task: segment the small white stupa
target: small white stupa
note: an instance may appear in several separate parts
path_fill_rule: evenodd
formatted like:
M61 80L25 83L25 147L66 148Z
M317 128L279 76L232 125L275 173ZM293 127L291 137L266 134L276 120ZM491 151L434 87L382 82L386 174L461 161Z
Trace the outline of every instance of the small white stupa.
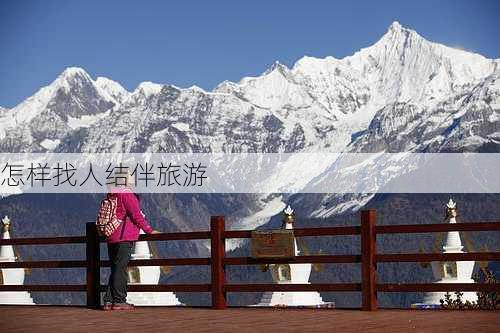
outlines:
M127 292L127 302L131 303L137 306L171 306L182 305L173 292ZM140 284L158 284L160 279L161 269L159 266L138 266L134 267L129 267L128 271L129 285ZM147 241L139 241L135 243L133 255L131 255L132 259L148 259L153 258ZM141 229L141 234L145 233Z
M475 263L474 261L451 261L447 262L431 262L434 278L439 279L436 283L475 283L475 281L471 278ZM459 232L457 231L451 231L447 233L446 241L442 249L442 253L464 253ZM424 295L423 305L440 305L440 300L445 298L446 292L430 292ZM445 219L450 223L456 223L457 211L456 204L451 198L446 206L446 215ZM463 292L462 298L463 302L468 301L472 302L477 301L477 294L474 292ZM456 299L454 292L449 292L452 299Z
M318 307L326 304L322 299L319 293L315 291L307 292L265 292L260 302L255 306L313 306ZM309 280L312 266L310 263L302 263L300 264L275 264L269 265L273 280L278 284L310 284ZM289 205L284 211L283 229L293 229L294 213ZM295 255L298 256L301 252L298 250L296 238L294 239L295 245Z
M24 268L2 268L0 271L0 284L7 285L24 285L25 273ZM2 291L0 294L0 304L34 304L29 292L25 291ZM18 260L14 252L14 249L12 245L4 245L0 247L0 262L14 262ZM2 239L10 239L10 232L11 222L8 216L5 216L2 220Z

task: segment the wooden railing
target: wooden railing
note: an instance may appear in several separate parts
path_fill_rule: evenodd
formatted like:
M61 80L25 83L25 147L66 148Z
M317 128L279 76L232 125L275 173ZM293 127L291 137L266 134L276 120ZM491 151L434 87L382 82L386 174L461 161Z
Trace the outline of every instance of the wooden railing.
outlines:
M500 231L500 222L485 222L450 224L390 225L376 226L376 210L363 210L361 214L361 225L336 227L294 229L295 237L321 236L359 235L361 239L361 250L359 255L322 255L300 256L289 259L257 259L249 257L225 257L225 240L233 238L251 238L251 230L235 231L226 230L224 216L211 216L210 231L166 233L140 236L139 240L151 241L196 240L211 239L211 256L207 258L172 258L140 260L131 260L129 266L165 266L200 265L211 266L211 282L207 284L130 285L128 291L185 292L211 292L212 309L226 309L226 292L298 291L351 292L356 291L362 293L362 310L372 311L377 309L377 292L483 291L500 291L500 283L415 283L411 284L393 283L378 284L376 264L380 262L475 261L500 261L500 252L446 253L376 254L376 234L413 233L421 233L455 231ZM59 260L8 262L0 262L0 268L68 268L87 267L86 285L0 285L0 291L62 291L86 292L87 307L97 309L100 305L100 293L106 287L99 284L101 267L109 267L109 260L100 260L100 243L104 241L97 233L94 223L86 223L86 236L38 238L24 238L0 240L0 245L80 244L86 244L86 260ZM361 263L361 283L272 284L232 284L226 283L225 267L229 265L257 265L279 263Z

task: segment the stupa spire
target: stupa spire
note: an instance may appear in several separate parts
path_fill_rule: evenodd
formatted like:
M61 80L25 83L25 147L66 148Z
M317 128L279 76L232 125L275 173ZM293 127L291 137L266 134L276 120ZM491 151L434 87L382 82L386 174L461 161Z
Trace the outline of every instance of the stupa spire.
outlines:
M29 293L25 291L6 291L0 293L0 304L34 304L32 299ZM1 284L10 285L24 285L25 273L24 268L9 268L7 269L0 269L1 277ZM18 260L15 254L13 245L2 245L0 248L0 262L14 262ZM11 239L10 234L12 226L11 220L7 215L2 220L2 239Z
M449 252L454 253L458 252L462 252L463 247L461 242L460 235L458 231L451 231L447 233L445 245L443 247L444 253ZM450 198L446 206L446 217L447 222L452 224L457 223L456 219L457 215L457 204Z
M12 245L4 245L0 247L0 258L1 258L5 261L16 261L17 258L16 258L13 247ZM2 239L10 239L10 235L11 221L9 217L5 216L2 220Z
M325 303L322 299L319 293L315 291L309 292L266 292L261 299L260 303L255 306L307 306L320 307L333 306L333 303ZM277 284L310 284L309 279L312 266L310 263L303 263L299 264L272 264L268 266L273 279ZM294 210L288 205L283 212L282 229L289 230L294 230L295 216ZM295 250L295 256L299 255L296 238L293 239ZM283 232L281 230L275 232Z
M436 283L475 283L471 277L474 269L474 261L440 261L431 263L433 274L436 279ZM446 240L441 253L462 253L462 247L459 231L451 231L446 234ZM420 308L437 308L441 307L440 300L444 300L445 296L445 292L428 292L425 295L422 303L415 303L411 307ZM456 219L457 215L457 203L450 198L448 202L445 206L445 223L457 223ZM473 292L464 292L462 296L463 300L472 302L477 300L477 295ZM452 299L456 299L455 294L451 293Z
M129 292L127 295L127 301L135 305L142 306L154 306L181 305L181 304L173 292ZM158 284L160 279L161 271L160 266L139 266L135 267L129 267L129 284ZM149 245L147 241L137 241L134 246L134 250L131 256L133 260L138 260L151 259L153 256ZM145 234L141 229L140 234Z

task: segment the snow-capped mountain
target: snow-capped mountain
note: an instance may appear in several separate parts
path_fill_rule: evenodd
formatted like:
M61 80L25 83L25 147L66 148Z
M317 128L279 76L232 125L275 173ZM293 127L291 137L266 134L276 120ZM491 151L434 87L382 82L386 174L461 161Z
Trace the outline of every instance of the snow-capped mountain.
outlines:
M381 39L373 45L342 59L303 57L290 68L277 62L259 76L242 78L239 82L223 82L210 92L194 86L187 89L143 81L132 93L110 79L100 77L94 80L81 68L68 68L53 82L14 108L0 111L0 151L5 152L246 152L300 152L323 151L335 152L470 151L498 151L500 136L500 61L428 41L395 21ZM326 195L305 210L316 216L328 216L333 210L322 208L333 205L347 209L359 207L370 197L350 199Z
M102 88L83 70L79 68L68 68L55 80L48 86L43 88L17 106L1 114L0 141L0 148L2 152L40 152L53 150L59 143L62 138L68 135L72 135L78 128L91 126L99 118L105 116L105 113L118 103L108 92L112 90ZM102 86L109 88L110 84Z

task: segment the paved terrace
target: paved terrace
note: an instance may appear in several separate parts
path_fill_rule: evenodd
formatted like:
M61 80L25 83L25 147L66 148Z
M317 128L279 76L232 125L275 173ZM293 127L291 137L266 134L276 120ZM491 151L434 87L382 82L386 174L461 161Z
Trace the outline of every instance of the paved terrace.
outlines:
M132 311L116 311L106 312L71 306L5 306L0 306L0 332L141 332L260 332L380 332L499 332L500 324L500 311L456 311L434 310L382 310L371 312L337 309L279 309L231 308L224 310L197 308L142 307Z

